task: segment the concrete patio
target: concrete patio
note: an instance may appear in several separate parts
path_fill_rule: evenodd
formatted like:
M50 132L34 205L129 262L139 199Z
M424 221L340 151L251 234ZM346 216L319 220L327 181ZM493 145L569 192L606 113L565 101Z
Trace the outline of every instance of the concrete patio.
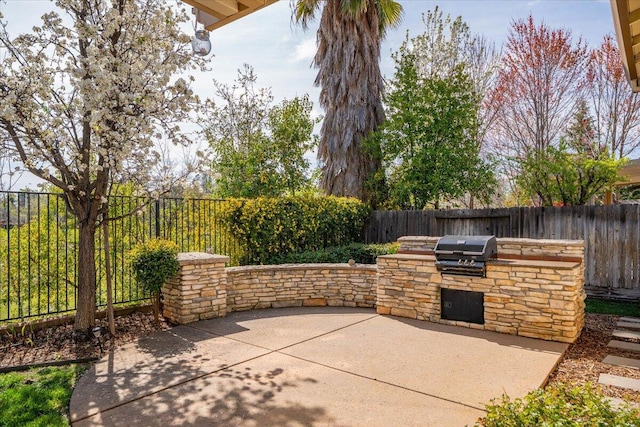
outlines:
M388 316L379 316L374 310L324 307L314 308L301 307L231 313L226 317L177 327L139 340L106 355L81 378L74 391L70 407L71 421L74 426L158 425L218 426L472 426L483 413L484 404L506 392L510 397L520 397L544 383L568 345L559 343Z

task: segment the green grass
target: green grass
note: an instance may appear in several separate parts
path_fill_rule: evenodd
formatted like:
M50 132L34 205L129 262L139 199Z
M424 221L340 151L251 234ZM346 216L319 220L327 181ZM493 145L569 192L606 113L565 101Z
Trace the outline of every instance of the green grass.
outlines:
M0 374L0 426L12 427L33 426L68 426L69 422L67 413L73 387L80 375L87 369L87 365L66 365L68 366L38 368L23 372L15 372Z
M636 302L627 302L604 300L588 298L585 300L586 306L586 313L609 314L621 316L640 317L640 303Z

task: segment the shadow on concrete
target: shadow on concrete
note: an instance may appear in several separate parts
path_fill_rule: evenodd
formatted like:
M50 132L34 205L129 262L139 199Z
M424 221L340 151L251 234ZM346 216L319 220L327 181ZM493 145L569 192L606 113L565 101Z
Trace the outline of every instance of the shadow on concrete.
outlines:
M173 358L182 354L193 352L196 348L193 341L176 333L177 330L181 332L186 328L178 326L163 333L155 333L139 339L135 344L137 349L155 359L160 359L168 357Z
M256 310L233 312L224 317L201 321L191 324L188 326L216 336L226 336L248 331L248 329L240 324L243 322L263 319L282 318L292 316L322 316L369 313L373 316L376 315L375 310L370 308L361 308L334 306L334 307L327 306L323 307L299 307L277 308L260 309Z
M253 372L250 367L222 368L218 372L204 375L169 388L162 388L154 392L148 392L136 398L131 397L144 387L148 391L163 385L150 377L141 381L141 377L125 375L115 379L114 388L108 393L127 397L126 401L115 402L107 407L100 401L101 410L93 415L73 422L74 426L122 426L136 424L147 426L261 426L265 425L284 426L304 426L322 424L333 425L333 420L321 406L308 407L296 402L277 402L277 395L287 389L296 388L298 382L317 383L314 378L303 378L292 381L290 375L285 375L285 370L281 368L274 369L267 372ZM166 361L158 363L157 369L168 371L180 370L179 362ZM93 396L107 396L101 392L92 392Z
M462 326L456 326L443 324L420 320L391 316L383 316L397 321L421 330L437 332L479 339L497 344L497 345L524 349L527 350L552 354L562 353L568 346L568 344L525 337L484 330L473 329Z

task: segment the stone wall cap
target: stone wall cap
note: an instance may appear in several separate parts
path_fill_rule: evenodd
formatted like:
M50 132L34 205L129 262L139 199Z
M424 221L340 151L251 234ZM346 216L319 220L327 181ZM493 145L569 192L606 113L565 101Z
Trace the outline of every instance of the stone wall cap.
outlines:
M571 261L557 261L535 260L530 260L524 259L520 260L504 259L496 259L487 261L487 268L490 268L491 265L507 265L519 267L530 267L562 269L573 269L579 267L582 263Z
M224 263L228 263L230 259L228 256L221 255L211 254L200 252L184 252L178 254L177 258L181 266L182 265L196 265L205 264Z
M564 246L584 246L584 240L558 239L543 239L521 238L513 238L497 237L496 239L498 244L503 243L516 243L522 245L540 245L551 246L555 245ZM397 238L398 242L428 242L436 240L436 241L441 237L435 236L404 236Z
M390 254L388 255L381 255L377 258L390 259L413 260L435 259L435 255L431 254Z
M416 241L420 242L427 241L435 240L439 239L439 237L431 236L404 236L397 238L398 242L407 242Z
M515 259L499 259L491 259L487 261L487 266L496 265L506 265L526 267L545 267L561 269L572 269L578 267L581 263L573 261L551 261L543 260ZM417 261L434 260L436 255L426 254L393 254L379 256L379 258L386 259L406 260L407 261L412 260Z
M288 264L266 265L253 265L234 267L228 267L227 272L260 271L277 271L300 270L321 270L334 269L376 271L378 266L375 264L355 264L352 266L347 263L308 263L306 264Z

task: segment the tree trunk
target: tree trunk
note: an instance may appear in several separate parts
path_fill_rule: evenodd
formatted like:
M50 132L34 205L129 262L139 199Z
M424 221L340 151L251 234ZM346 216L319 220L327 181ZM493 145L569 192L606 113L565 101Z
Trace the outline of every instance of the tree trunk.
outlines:
M160 291L155 291L152 296L153 306L153 310L154 318L156 325L160 324L159 320L160 304Z
M371 4L367 10L357 17L344 12L341 0L328 0L325 5L317 35L318 50L314 59L315 66L319 69L315 84L321 86L320 103L325 112L318 149L318 157L322 165L320 188L328 195L347 196L368 200L375 197L367 188L381 164L380 160L369 152L363 145L366 139L384 120L384 111L382 103L384 84L379 66L381 35L379 31L378 10Z
M95 234L96 228L95 221L80 221L79 230L78 262L77 273L77 309L74 326L75 331L88 332L95 324L96 300L96 277L95 254Z
M109 236L108 221L106 217L103 217L103 239L104 247L105 267L107 291L107 316L110 335L114 338L116 334L115 327L113 299L112 280L110 257L110 243Z

